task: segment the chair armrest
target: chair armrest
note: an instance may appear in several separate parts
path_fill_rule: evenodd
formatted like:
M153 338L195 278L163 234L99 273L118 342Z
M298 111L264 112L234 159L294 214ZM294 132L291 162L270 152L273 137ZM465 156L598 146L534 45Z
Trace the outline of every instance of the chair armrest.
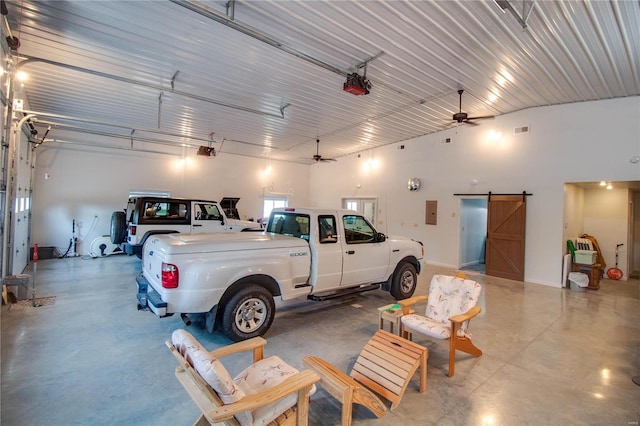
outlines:
M320 380L320 376L311 370L303 370L296 374L289 377L279 384L263 392L248 396L237 402L230 404L226 404L208 412L208 416L212 418L215 422L220 422L230 418L242 412L254 410L257 408L281 399L295 392L298 392L306 388L307 396L313 384ZM299 394L298 403L300 398Z
M429 298L426 294L421 296L416 296L409 298L397 301L398 304L402 306L402 311L403 315L405 315L409 314L410 308L412 306L421 301L425 301Z
M253 363L263 359L264 347L267 342L264 338L258 336L253 338L216 349L209 352L212 355L218 358L237 353L252 350L254 351Z
M321 358L313 356L305 356L302 360L302 364L320 375L320 384L332 395L339 400L342 400L342 395L346 389L360 387L359 383L327 361Z
M448 319L452 322L458 323L462 323L471 319L478 315L481 311L481 307L475 306L468 310L466 313L455 315Z

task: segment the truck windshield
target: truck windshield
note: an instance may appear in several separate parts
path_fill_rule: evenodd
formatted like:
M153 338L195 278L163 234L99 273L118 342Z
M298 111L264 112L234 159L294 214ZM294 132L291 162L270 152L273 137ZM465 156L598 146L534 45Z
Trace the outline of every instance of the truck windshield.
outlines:
M268 225L267 232L291 236L309 240L309 227L310 219L308 215L283 212L274 212Z

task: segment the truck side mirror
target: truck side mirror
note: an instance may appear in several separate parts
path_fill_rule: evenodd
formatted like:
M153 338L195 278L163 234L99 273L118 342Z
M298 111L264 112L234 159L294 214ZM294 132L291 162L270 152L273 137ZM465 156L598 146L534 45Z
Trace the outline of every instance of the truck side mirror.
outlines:
M376 242L384 242L386 239L386 237L384 233L377 233L376 236Z

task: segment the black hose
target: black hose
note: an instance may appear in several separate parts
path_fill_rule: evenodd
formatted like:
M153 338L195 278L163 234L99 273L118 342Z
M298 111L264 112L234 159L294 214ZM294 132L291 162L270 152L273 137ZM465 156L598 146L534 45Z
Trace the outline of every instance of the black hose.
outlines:
M72 238L66 251L63 255L59 257L61 259L67 257L72 246L73 242Z

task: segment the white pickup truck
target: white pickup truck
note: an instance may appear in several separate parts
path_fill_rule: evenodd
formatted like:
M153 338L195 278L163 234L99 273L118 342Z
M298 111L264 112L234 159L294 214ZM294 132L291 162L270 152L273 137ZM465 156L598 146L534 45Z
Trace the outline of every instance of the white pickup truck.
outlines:
M283 208L272 212L265 232L154 235L144 243L141 274L136 278L138 289L138 308L150 310L161 318L178 312L188 326L194 320L203 320L207 331L222 330L231 340L238 341L264 334L269 328L275 315L274 296L285 300L302 296L316 300L382 288L397 300L411 297L415 290L424 252L422 243L403 237L388 237L378 231L358 212L346 210Z

